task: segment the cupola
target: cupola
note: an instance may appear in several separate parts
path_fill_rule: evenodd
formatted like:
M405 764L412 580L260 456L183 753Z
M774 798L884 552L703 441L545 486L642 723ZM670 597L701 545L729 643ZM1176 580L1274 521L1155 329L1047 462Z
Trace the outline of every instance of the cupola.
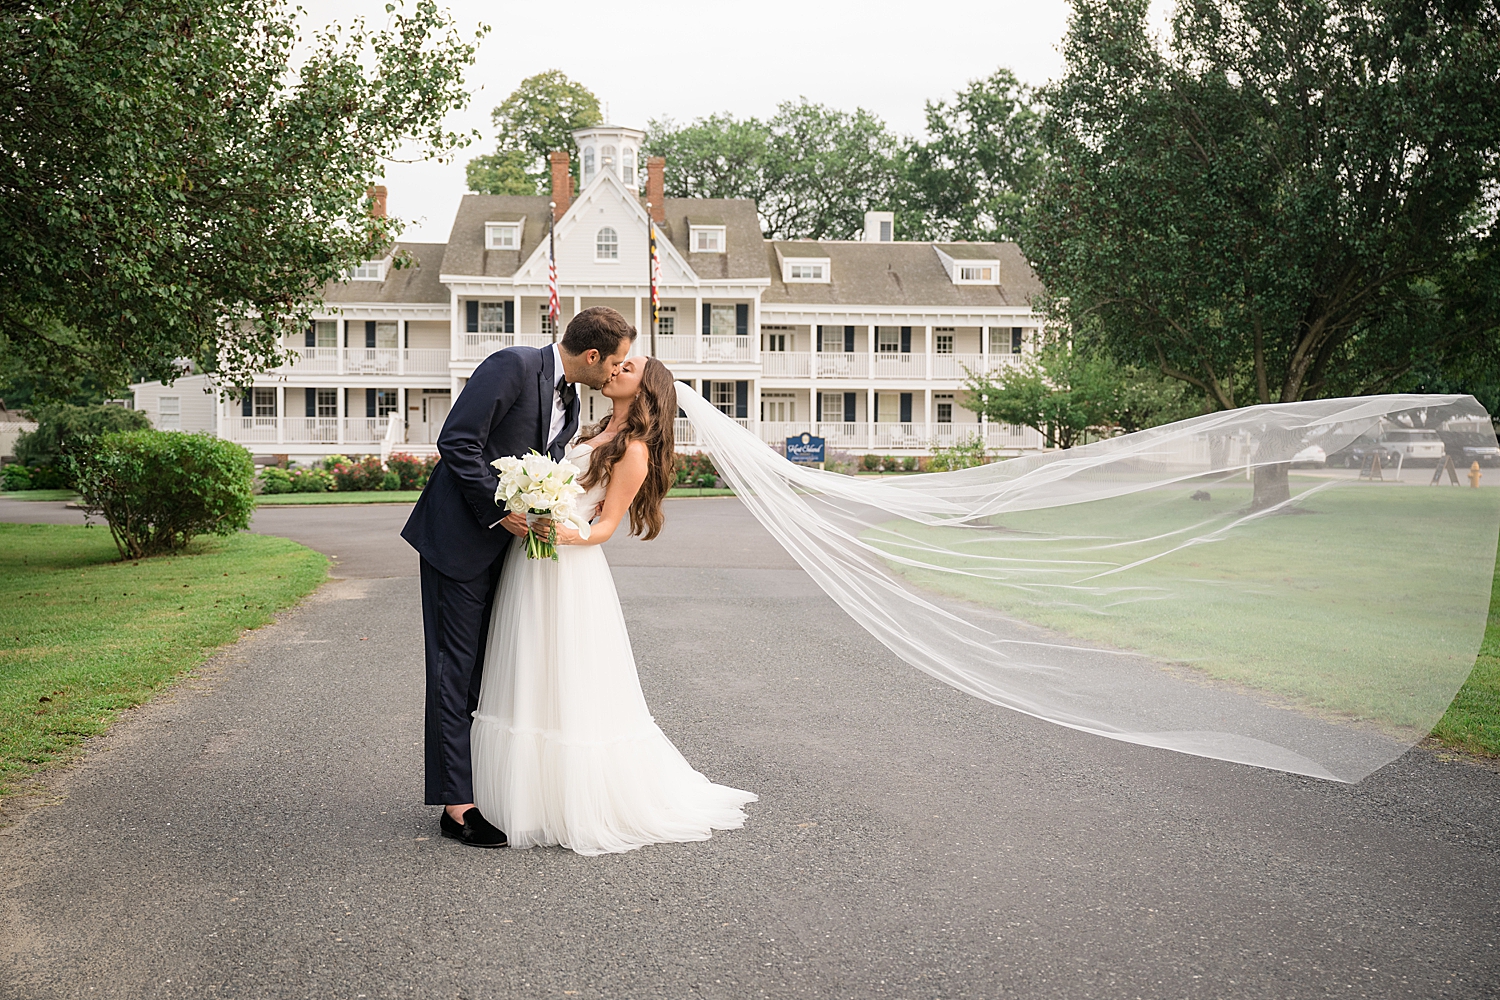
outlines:
M580 190L585 189L605 171L611 172L629 189L638 192L642 184L645 165L641 157L641 148L646 134L641 130L605 124L573 131L572 135L577 145L580 159Z

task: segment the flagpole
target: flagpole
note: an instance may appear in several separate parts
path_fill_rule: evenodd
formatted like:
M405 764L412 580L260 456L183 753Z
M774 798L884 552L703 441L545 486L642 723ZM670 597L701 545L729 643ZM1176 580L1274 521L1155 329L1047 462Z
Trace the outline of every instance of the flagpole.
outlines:
M652 205L649 201L645 204L648 212L649 243L648 262L648 270L650 289L650 320L649 340L651 356L658 357L656 337L657 333L658 292L656 282L657 260L656 235L654 220L651 216Z
M549 249L549 301L548 308L551 321L551 341L554 345L557 341L557 330L560 320L560 304L557 286L555 249L555 202L549 202L549 229L548 233Z

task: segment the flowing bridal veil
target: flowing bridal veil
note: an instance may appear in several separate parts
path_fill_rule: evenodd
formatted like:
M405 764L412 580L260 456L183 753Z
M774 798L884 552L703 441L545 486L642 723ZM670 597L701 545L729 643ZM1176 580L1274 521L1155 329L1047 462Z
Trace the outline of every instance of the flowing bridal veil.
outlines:
M1322 468L1320 458L1373 442L1386 428L1441 427L1451 455L1465 442L1496 443L1488 414L1469 396L1395 395L1274 404L1215 413L1081 447L941 474L857 478L792 464L684 384L677 397L703 448L757 519L837 604L902 659L962 691L1037 718L1114 739L1339 781L1357 781L1394 759L1432 729L1470 672L1485 629L1500 526L1500 488L1469 489L1465 462L1463 488L1430 484L1434 469L1405 467L1399 481Z

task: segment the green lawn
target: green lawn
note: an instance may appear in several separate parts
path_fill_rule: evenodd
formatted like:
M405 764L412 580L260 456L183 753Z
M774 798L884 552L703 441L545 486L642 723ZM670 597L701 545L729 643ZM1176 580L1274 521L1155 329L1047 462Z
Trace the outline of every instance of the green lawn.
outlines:
M394 491L370 491L314 493L260 494L255 497L256 505L354 504L377 503L415 503L422 491Z
M722 488L672 487L667 494L668 498L695 497L722 497L735 495L733 489Z
M1494 627L1477 668L1470 657L1487 609L1496 566L1477 564L1473 551L1492 551L1499 491L1356 484L1328 489L1305 501L1312 514L1264 517L1204 543L1131 567L1131 563L1228 524L1248 505L1249 487L1241 481L1211 484L1211 502L1190 501L1191 485L1082 504L997 515L989 528L934 529L896 521L865 537L892 554L909 554L942 568L890 566L918 586L986 605L1081 640L1137 651L1287 699L1324 715L1368 720L1409 737L1414 729L1424 733L1449 705L1447 694L1474 673L1437 732L1470 748L1500 754L1500 704Z
M275 613L315 589L326 577L327 557L288 540L246 533L194 541L188 554L121 563L107 529L70 526L0 524L0 797L45 765L65 758L85 737L103 732L119 711L137 704L247 629L267 624Z
M77 495L74 491L66 489L32 490L9 492L0 492L0 499L31 501L69 501L77 499Z

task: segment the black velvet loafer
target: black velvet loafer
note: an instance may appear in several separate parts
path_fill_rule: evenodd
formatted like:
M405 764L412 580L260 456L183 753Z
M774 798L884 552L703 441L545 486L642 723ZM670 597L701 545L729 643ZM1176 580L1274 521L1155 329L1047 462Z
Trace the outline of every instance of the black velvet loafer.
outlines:
M446 809L442 811L440 823L442 836L456 840L469 846L484 848L502 848L507 846L507 838L505 833L492 825L484 818L478 807L474 807L465 812L463 824L452 819Z

